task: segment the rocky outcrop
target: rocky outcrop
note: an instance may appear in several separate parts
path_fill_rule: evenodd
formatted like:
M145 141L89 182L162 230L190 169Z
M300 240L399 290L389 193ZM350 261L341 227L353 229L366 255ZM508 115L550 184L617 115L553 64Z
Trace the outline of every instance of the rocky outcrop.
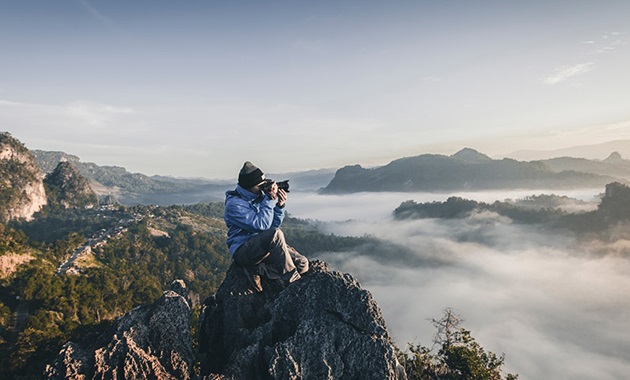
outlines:
M191 311L187 297L185 286L181 280L172 283L171 290L164 292L161 298L151 305L136 308L116 321L112 329L95 339L87 339L82 343L68 342L62 349L57 359L46 368L45 379L113 379L117 378L134 379L191 379L193 355L190 322Z
M69 342L64 346L56 360L46 368L45 377L51 379L109 379L113 378L154 379L252 380L261 379L327 379L396 380L407 379L404 370L398 363L393 345L378 306L369 292L363 289L351 275L329 270L326 264L316 261L311 263L311 270L300 280L286 287L275 281L263 281L264 292L255 293L240 268L232 266L217 293L204 301L199 326L199 351L195 357L190 334L190 310L183 281L174 281L175 291L168 291L153 305L137 308L119 319L108 332L82 343ZM197 356L200 369L192 363Z
M34 214L39 211L47 202L44 186L42 181L43 175L36 163L33 156L23 144L14 138L8 132L0 133L0 221L23 218L30 221Z
M323 262L311 262L311 270L300 280L283 289L277 282L263 281L264 292L254 293L239 268L233 266L229 270L225 280L215 295L205 301L200 324L200 340L202 355L202 373L206 376L222 376L228 379L405 379L404 371L397 362L393 345L378 306L369 292L361 288L359 283L350 275L329 270Z
M74 164L68 161L61 161L51 173L46 176L44 183L46 187L49 205L66 209L71 208L86 208L98 206L98 199L88 181L77 169Z

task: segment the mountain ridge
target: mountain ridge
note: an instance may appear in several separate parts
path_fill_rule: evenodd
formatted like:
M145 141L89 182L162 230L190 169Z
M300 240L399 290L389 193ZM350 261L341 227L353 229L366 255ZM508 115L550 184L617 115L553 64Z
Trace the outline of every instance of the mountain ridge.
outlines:
M535 161L525 162L507 158L495 160L470 148L465 148L451 156L431 154L400 158L383 166L367 169L357 165L349 165L339 169L329 184L321 192L326 194L337 193L350 193L364 191L438 191L479 190L515 188L530 189L553 188L601 187L608 183L625 180L613 176L581 171L579 164L562 171L555 170L547 161ZM630 174L630 162L627 167Z

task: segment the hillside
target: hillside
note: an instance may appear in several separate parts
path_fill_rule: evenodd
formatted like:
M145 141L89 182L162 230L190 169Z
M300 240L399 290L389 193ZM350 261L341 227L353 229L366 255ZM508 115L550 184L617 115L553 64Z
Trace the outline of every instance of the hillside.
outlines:
M570 170L564 171L556 171L544 162L522 162L510 159L494 160L478 152L467 148L451 156L437 155L423 155L395 160L384 166L371 169L364 168L359 165L347 166L338 170L328 186L322 189L322 193L350 193L364 191L446 191L520 188L524 189L594 187L600 187L617 179L613 177Z

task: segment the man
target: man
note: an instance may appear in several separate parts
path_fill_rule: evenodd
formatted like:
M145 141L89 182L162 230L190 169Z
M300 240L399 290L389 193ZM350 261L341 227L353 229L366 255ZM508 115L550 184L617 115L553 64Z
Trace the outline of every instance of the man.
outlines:
M286 244L283 232L279 229L284 217L284 209L287 198L287 192L276 185L275 181L263 191L263 186L267 183L264 173L257 167L247 160L239 172L238 183L235 190L226 192L225 209L224 219L228 228L227 245L235 263L241 267L257 292L262 292L261 275L269 279L281 279L285 285L291 283L299 279L309 269L308 260L294 249Z

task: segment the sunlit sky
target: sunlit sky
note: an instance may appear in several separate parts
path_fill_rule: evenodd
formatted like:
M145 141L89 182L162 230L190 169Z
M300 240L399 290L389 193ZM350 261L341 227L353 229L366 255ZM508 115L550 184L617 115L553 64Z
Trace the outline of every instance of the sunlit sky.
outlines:
M295 1L192 1L0 0L0 130L10 132L29 148L66 152L99 165L120 165L135 173L216 178L233 178L245 160L251 160L266 171L275 172L338 167L349 164L378 165L399 157L429 153L451 154L467 146L496 157L521 149L551 149L630 138L630 1L470 1Z

